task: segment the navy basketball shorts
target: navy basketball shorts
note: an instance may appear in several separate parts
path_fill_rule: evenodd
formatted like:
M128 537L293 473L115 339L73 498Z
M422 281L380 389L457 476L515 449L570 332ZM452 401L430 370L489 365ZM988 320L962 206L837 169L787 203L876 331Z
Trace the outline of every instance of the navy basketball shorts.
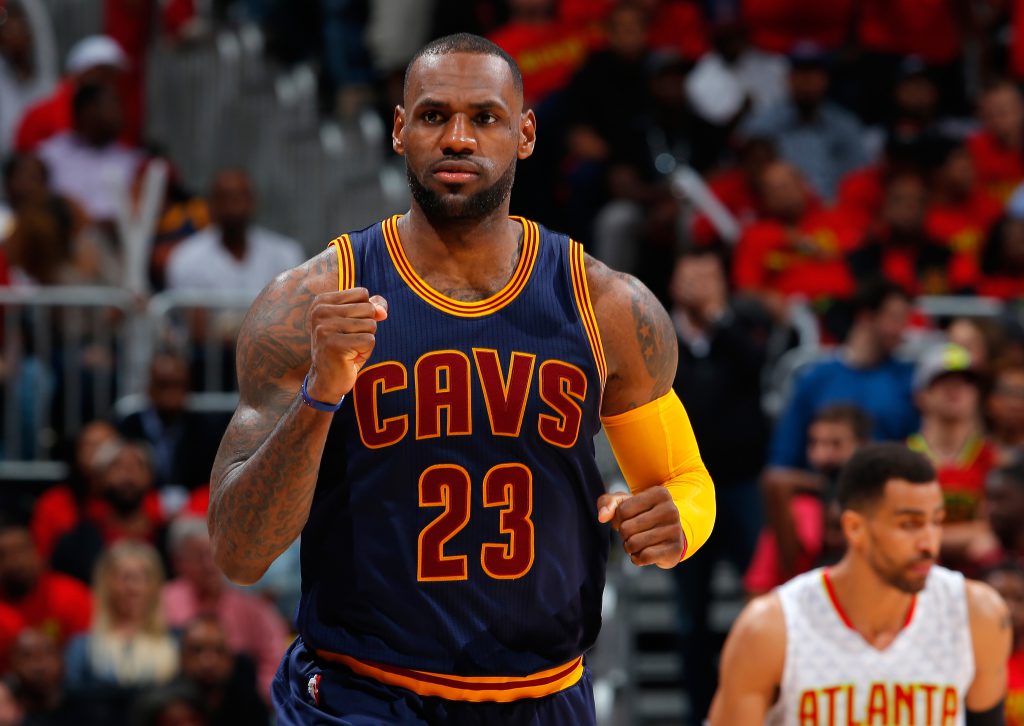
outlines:
M578 682L564 690L539 698L527 698L510 702L467 702L420 695L404 688L385 684L371 678L358 675L343 665L322 661L297 638L284 657L273 682L272 695L278 726L440 726L450 724L460 726L591 726L597 724L590 671L585 668Z

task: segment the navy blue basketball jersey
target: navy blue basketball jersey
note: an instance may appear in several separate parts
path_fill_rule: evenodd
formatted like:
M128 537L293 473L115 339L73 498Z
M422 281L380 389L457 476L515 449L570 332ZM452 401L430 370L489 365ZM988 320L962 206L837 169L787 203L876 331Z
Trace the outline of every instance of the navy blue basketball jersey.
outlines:
M464 303L441 295L417 276L404 252L395 217L334 241L340 261L340 288L358 285L388 300L388 318L378 325L375 349L333 421L325 447L310 517L302 536L302 596L297 625L304 642L324 655L398 674L449 674L482 679L543 674L546 679L581 671L580 656L597 638L609 540L608 527L597 522L596 501L604 490L593 456L606 366L587 288L580 244L524 219L520 260L506 287L486 300Z

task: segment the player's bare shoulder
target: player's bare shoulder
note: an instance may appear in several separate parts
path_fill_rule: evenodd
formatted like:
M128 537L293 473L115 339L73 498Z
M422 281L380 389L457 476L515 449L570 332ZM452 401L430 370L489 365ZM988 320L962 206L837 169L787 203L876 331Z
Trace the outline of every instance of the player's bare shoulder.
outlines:
M650 290L634 277L614 270L592 257L587 256L585 265L588 285L608 364L608 377L601 414L610 415L626 411L654 400L669 391L674 380L678 357L676 337L671 321L664 307Z
M976 642L979 638L995 640L989 645L996 645L999 641L999 635L1003 632L1010 633L1012 629L1012 623L1008 606L995 589L986 583L968 579L965 583L968 609L972 633Z
M744 609L731 628L721 656L719 689L712 704L709 719L710 726L744 726L763 723L764 717L777 698L784 672L787 634L781 599L775 591L753 599Z
M298 381L310 362L309 316L317 295L338 290L338 261L335 251L329 248L302 264L280 274L263 289L250 308L240 332L237 351L240 387L243 398L261 398L262 387L279 383L295 376L299 370Z

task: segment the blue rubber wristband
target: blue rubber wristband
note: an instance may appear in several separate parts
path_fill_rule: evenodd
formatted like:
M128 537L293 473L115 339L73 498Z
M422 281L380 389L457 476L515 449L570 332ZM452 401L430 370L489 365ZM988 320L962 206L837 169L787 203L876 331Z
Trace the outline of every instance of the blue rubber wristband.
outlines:
M308 372L303 381L301 388L301 397L304 404L316 410L326 412L337 412L340 408L344 400L344 396L335 404L324 403L310 397L307 390L308 378Z

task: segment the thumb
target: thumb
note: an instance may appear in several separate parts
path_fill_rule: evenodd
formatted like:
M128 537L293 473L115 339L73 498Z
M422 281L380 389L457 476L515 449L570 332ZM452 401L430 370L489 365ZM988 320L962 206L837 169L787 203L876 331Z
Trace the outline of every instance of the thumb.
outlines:
M618 507L621 502L630 497L630 494L622 492L616 492L614 493L606 493L600 496L597 501L598 517L599 522L606 523L612 520Z
M375 320L380 321L385 320L388 316L388 304L385 298L379 295L374 295L368 299L375 307Z

